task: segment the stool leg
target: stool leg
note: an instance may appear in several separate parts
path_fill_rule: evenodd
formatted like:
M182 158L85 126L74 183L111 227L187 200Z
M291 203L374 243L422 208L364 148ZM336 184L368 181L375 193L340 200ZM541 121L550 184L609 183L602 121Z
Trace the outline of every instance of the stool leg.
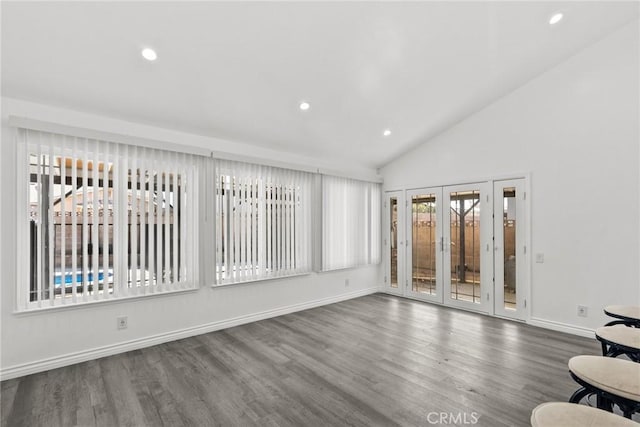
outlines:
M601 342L602 351L602 355L605 356L607 356L608 351L607 346L605 342Z
M569 403L579 403L584 397L588 395L591 391L584 387L583 387L575 391L571 397L570 396Z
M608 412L613 412L612 402L601 395L601 393L597 393L597 408L600 409L604 410Z
M623 413L623 415L625 418L632 419L632 416L635 411L634 410L634 409L626 405L618 404L619 409L620 408Z

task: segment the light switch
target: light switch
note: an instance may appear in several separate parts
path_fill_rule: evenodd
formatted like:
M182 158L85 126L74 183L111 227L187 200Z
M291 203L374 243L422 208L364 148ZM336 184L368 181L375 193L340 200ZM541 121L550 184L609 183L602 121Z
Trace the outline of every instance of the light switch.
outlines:
M535 259L536 263L544 263L544 254L542 253L536 253Z

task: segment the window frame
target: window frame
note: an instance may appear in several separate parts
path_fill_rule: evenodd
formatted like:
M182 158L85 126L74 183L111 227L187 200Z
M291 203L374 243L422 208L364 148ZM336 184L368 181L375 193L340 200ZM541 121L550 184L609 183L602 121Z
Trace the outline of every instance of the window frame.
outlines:
M15 131L16 156L18 164L16 180L17 234L17 279L15 305L15 313L32 312L153 296L198 290L200 271L197 256L187 257L186 253L197 254L199 246L198 231L198 185L200 163L194 155L97 139L17 127ZM146 197L155 197L159 192L151 187L156 180L142 182L142 174L151 171L164 177L163 187L176 188L170 191L180 204L161 209L165 217L152 228L161 229L165 237L161 257L171 271L168 280L164 269L161 278L153 273L137 251L151 242L142 243L142 226L141 217L152 213ZM65 212L61 207L60 232L75 225L77 230L61 236L60 246L50 243L54 236L48 239L50 249L44 245L42 228L46 225L50 233L55 224L45 224L42 214L46 213L48 223L53 217L51 199L45 206L41 190L36 188L38 217L32 222L31 211L32 175L39 184L43 176L50 183L58 180L62 191L59 202L64 206L72 198L71 208ZM111 220L98 216L87 222L88 203L85 194L108 191L113 197L105 199L110 202ZM34 287L33 272L43 275L42 261L31 262L34 241L37 246L34 250L51 260L59 250L61 260L59 287L55 280L55 264L47 273L47 281L40 279L40 286ZM88 238L81 237L90 227L93 233L98 228L99 250L107 248L110 255L97 262L86 258L89 253ZM104 278L104 266L108 266L113 280L93 283L93 273L97 265ZM64 249L67 244L71 247L71 262L66 266L63 260L69 255ZM129 260L135 256L136 279L131 279L132 267ZM56 163L49 164L54 158L58 164L59 175L52 174ZM81 210L77 202L79 193L83 201ZM135 240L131 238L132 226L138 236ZM35 237L31 235L33 228L40 230ZM134 185L136 202L131 204ZM143 225L151 230L151 219ZM134 221L130 212L132 208L136 215ZM67 276L71 276L71 285L67 285ZM154 206L153 217L159 217ZM104 229L105 222L113 231ZM48 156L46 166L42 156ZM68 215L72 224L66 225ZM152 258L150 247L147 258ZM54 298L49 297L52 287ZM96 197L90 205L95 206ZM34 227L35 220L41 224Z
M312 213L313 205L313 173L240 161L213 159L212 170L212 179L206 180L214 185L207 189L207 193L213 193L211 206L213 221L213 261L208 280L212 287L216 287L293 277L311 274L314 270L313 265ZM240 220L239 230L242 236L252 235L258 243L254 248L252 244L249 250L235 238L226 237L234 233L231 222L239 220L235 216L236 198L250 199L246 204L250 205L252 214L259 218L244 221ZM238 264L242 264L243 259L253 274L235 274ZM229 277L226 270L228 264L232 257L240 261L230 262L234 269L234 277ZM224 191L233 191L231 198L220 192L221 180L225 186ZM232 211L234 215L222 220L224 213ZM274 268L274 260L283 263L278 268ZM227 248L232 248L233 253L221 254ZM281 255L273 254L279 247L283 251ZM239 188L231 190L231 185L238 185ZM291 222L285 219L286 215L290 217ZM253 197L246 197L248 191ZM208 260L211 254L204 254ZM264 220L259 220L260 216L265 216ZM245 258L241 255L245 249ZM257 193L257 197L253 196L253 192ZM265 243L271 241L271 246Z

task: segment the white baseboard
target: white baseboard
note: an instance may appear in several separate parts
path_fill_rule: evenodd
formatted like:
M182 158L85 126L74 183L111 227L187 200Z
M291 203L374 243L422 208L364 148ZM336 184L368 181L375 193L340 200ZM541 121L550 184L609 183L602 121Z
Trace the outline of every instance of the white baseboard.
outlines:
M584 337L591 338L595 338L595 330L587 328L559 322L544 319L536 318L531 318L527 323L533 326L535 326L556 331L563 332Z
M274 317L363 296L378 292L379 288L377 286L316 300L287 306L214 322L206 324L124 342L120 343L77 352L27 363L11 366L0 370L0 381L6 380L96 359L189 337L232 327Z
M523 323L542 328L566 333L589 338L595 338L595 330L587 328L559 322L538 318L531 318ZM430 301L426 301L421 299L408 296L404 296L397 293L392 292L387 289L384 289L379 292L391 295L435 305L472 312L483 315L500 318L500 316L493 316L486 313L473 310L468 310L462 307L453 307ZM523 321L518 320L503 318L504 320L521 322Z

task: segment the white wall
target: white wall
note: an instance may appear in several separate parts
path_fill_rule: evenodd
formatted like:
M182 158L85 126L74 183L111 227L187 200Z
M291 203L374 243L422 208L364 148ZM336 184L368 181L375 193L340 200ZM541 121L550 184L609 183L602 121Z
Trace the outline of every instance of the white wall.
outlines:
M606 320L601 307L610 304L640 304L639 245L639 75L639 27L636 21L589 47L510 94L392 162L382 169L386 189L391 190L452 183L471 182L478 179L527 172L531 174L531 253L545 253L544 264L532 264L532 323L551 322L591 329L601 326ZM588 305L588 318L577 317L577 304Z
M16 214L15 191L16 187L15 146L12 129L7 126L7 117L14 115L71 126L127 135L133 137L176 142L223 152L243 154L250 148L239 144L127 122L11 99L3 98L2 103L2 127L0 191L2 221L0 225L0 243L3 256L0 263L1 345L0 375L5 379L84 360L213 330L228 326L374 292L378 289L378 270L376 266L215 288L203 285L199 290L185 293L50 311L22 314L14 314L16 281ZM268 161L324 167L313 159L251 147L251 153ZM128 315L128 329L117 331L116 316ZM375 171L366 169L355 170L351 167L342 171L346 173L354 172L364 176L375 176ZM340 164L328 165L339 174ZM344 285L348 277L349 287Z

